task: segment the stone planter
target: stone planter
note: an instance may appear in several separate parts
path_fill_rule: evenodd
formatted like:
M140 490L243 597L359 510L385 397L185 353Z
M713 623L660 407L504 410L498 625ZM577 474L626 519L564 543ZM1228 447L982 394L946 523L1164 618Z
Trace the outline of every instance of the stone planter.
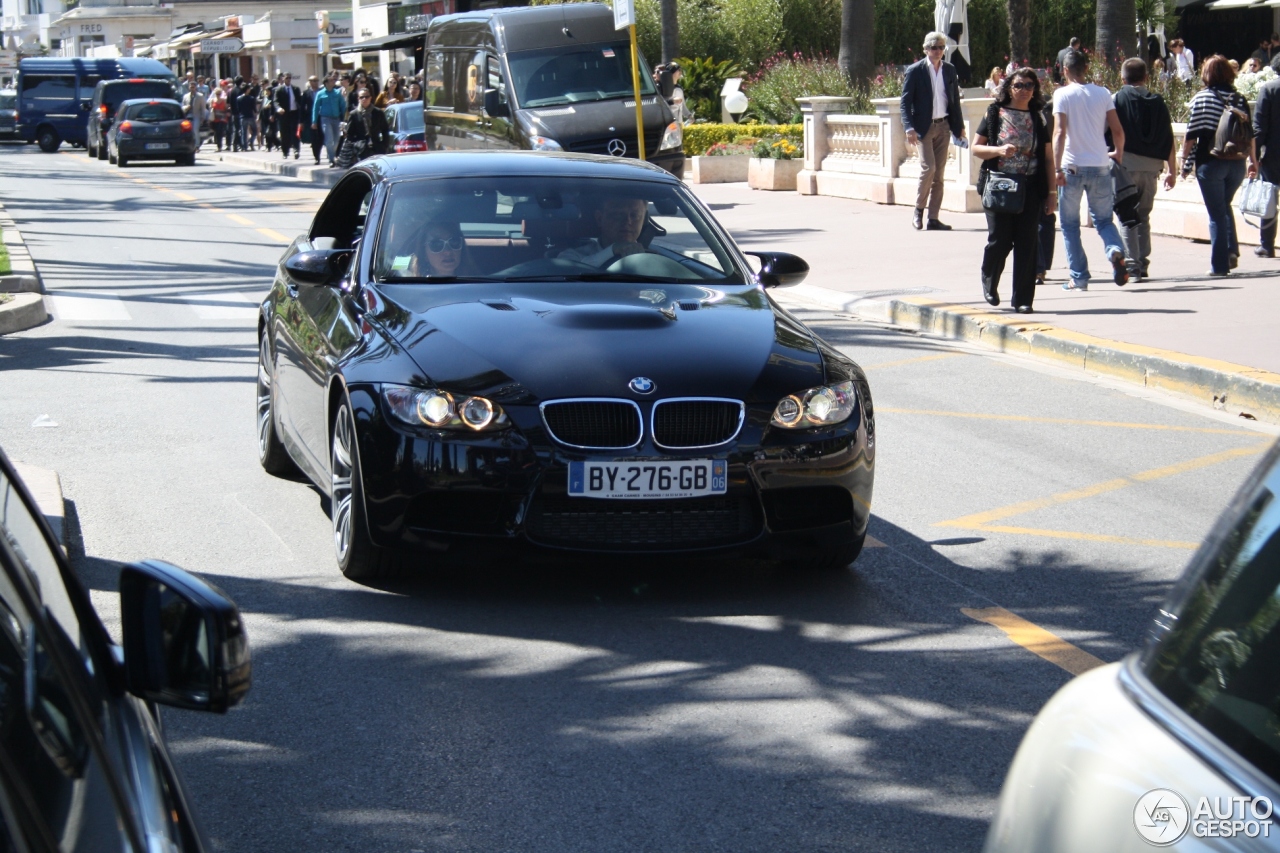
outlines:
M804 164L801 159L783 160L751 157L748 171L748 184L753 189L774 191L785 190L795 191L797 185L797 176Z
M747 181L749 161L753 159L750 155L704 156L690 157L686 171L687 182L693 184L703 184Z

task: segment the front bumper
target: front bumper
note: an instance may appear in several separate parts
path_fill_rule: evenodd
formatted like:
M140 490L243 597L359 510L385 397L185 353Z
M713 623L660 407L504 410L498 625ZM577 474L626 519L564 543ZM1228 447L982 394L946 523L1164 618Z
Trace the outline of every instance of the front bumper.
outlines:
M845 545L866 533L874 475L874 453L860 412L838 427L811 435L783 434L767 425L769 412L750 410L739 438L718 450L662 451L647 443L616 458L652 460L718 458L728 461L728 487L724 495L680 499L620 500L568 496L568 462L614 455L571 451L547 438L536 406L506 408L515 427L496 433L467 434L407 427L389 421L381 410L375 388L349 388L356 420L366 515L372 540L383 547L447 548L462 542L515 545L562 552L746 554L776 558L798 558Z

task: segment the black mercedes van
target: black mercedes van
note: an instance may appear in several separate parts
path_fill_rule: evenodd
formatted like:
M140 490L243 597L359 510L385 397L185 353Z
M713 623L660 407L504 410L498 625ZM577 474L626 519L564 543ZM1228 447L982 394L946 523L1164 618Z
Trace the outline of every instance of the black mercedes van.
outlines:
M615 30L612 10L596 2L558 5L488 9L433 18L426 33L424 111L426 145L429 150L525 149L580 152L637 158L638 148L629 38L624 31ZM645 159L682 178L684 163L682 130L664 99L656 91L648 65L640 56Z

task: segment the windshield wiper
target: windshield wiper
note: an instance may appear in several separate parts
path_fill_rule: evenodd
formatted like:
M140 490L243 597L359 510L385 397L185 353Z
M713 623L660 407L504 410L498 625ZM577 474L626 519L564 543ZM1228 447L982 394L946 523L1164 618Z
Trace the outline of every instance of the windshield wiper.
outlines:
M582 273L568 273L552 275L522 276L509 277L501 280L509 282L587 281L631 282L650 283L674 283L682 280L668 277L649 276L631 273L615 273L601 272L595 273L586 272Z
M392 278L380 278L378 283L389 284L420 284L490 282L502 282L508 279L483 276L399 276Z

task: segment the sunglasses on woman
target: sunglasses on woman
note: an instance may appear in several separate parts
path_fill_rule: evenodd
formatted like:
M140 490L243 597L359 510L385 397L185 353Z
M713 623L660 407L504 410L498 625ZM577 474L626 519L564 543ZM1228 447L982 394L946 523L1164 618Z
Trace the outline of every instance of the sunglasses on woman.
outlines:
M1028 82L1019 82L1010 84L1010 88L1014 90L1034 90L1036 84Z
M437 254L444 252L446 249L454 251L458 251L462 249L464 245L464 239L458 235L447 240L443 239L432 239L427 242L427 248L430 253Z

